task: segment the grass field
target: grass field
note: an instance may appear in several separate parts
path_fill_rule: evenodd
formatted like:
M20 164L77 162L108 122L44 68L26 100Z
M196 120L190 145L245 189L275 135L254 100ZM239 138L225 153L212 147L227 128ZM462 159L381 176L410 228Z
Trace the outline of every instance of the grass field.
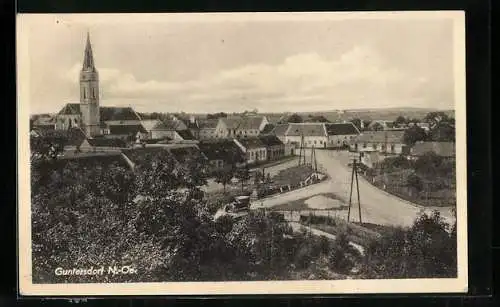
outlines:
M285 211L294 210L318 210L320 209L315 209L309 208L305 202L305 201L313 196L310 196L293 201L289 202L285 204L278 205L271 208L270 209L270 210L279 211L287 210ZM323 194L314 195L314 196L318 196L319 195L334 199L336 200L345 201L344 199L333 193L321 193ZM330 210L337 210L335 209L327 209Z

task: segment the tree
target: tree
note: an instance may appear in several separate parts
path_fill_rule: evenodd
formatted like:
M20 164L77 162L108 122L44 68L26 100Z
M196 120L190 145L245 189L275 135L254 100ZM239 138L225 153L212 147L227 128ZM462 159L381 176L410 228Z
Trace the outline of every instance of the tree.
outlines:
M207 114L207 119L214 119L225 118L227 117L227 113L221 112L217 113L211 114Z
M423 184L421 179L418 175L414 174L410 174L412 175L408 176L407 181L408 186L409 186L415 189L419 192L423 190Z
M223 185L224 193L226 192L226 187L229 182L230 184L230 182L234 175L234 169L231 167L225 167L227 168L223 168L215 172L215 181Z
M307 122L314 122L325 123L329 123L330 121L322 115L309 115Z
M235 176L241 183L241 189L243 193L244 187L244 186L248 181L250 178L250 172L248 166L248 164L245 164L245 166L240 168L236 171Z
M415 161L414 165L414 169L417 174L423 177L428 178L436 178L440 171L443 163L443 158L439 156L433 152L426 152Z
M457 241L453 234L454 227L445 222L437 211L430 215L421 214L410 228L395 228L386 233L378 240L371 243L366 250L365 264L363 271L371 278L455 278L457 273L456 254Z
M439 122L430 132L430 138L432 141L441 142L455 142L455 129L452 125L447 122Z
M394 124L398 127L400 127L408 123L408 120L403 116L398 116L394 122Z
M291 115L287 118L287 122L290 123L301 123L303 122L303 118L299 115L296 113L295 113Z
M384 126L378 122L376 122L371 126L371 130L376 131L380 131L384 130Z
M427 139L427 135L424 129L421 128L417 126L413 126L405 130L403 137L403 141L406 145L411 146L412 146L417 142L421 141L425 141Z
M429 123L430 127L433 128L442 122L446 123L449 121L449 117L448 116L445 112L439 111L437 112L431 112L427 114L424 118L424 122Z

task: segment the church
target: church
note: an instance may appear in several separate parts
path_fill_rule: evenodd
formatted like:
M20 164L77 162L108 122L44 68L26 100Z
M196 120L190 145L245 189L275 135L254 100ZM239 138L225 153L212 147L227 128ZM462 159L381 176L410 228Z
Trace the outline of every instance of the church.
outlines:
M56 116L55 125L55 130L67 130L71 128L79 127L85 134L87 138L103 137L108 138L127 138L135 135L139 132L144 132L140 116L130 107L101 107L99 99L100 88L99 87L99 75L95 65L89 33L87 33L87 37L82 68L79 75L80 91L80 103L68 103L60 110Z

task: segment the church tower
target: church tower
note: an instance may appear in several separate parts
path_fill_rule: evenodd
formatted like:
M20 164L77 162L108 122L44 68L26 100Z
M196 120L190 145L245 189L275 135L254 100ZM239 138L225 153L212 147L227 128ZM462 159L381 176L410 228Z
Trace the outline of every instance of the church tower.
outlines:
M100 123L99 100L99 84L98 73L95 67L89 33L87 33L87 38L82 69L80 73L80 106L82 125L81 125L88 137L93 137L100 134Z

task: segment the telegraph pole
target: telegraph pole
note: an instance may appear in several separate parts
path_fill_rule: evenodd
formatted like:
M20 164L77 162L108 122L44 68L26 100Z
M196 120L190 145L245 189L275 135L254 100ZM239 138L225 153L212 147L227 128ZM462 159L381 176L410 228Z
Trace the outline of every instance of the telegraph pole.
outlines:
M299 153L299 166L301 165L305 165L306 163L305 151L304 144L304 136L302 133L301 138Z
M359 184L358 177L357 162L357 158L353 159L352 169L351 182L350 193L349 204L347 221L349 222L350 221L350 217L352 202L352 197L353 191L354 179L356 182L357 194L358 202L358 206L359 220L361 225L362 223L361 210L360 199Z

